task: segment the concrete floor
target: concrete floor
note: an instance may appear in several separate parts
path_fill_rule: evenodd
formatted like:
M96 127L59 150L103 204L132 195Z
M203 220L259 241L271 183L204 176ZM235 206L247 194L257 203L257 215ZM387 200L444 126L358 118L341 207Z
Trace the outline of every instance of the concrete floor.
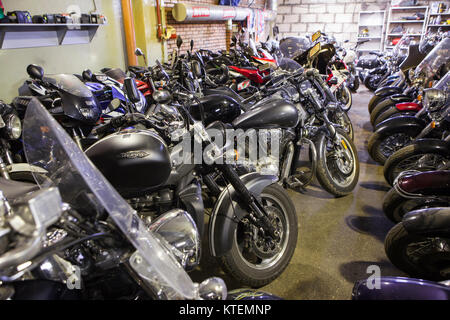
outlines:
M353 106L349 113L353 123L355 134L355 141L360 162L360 173L359 182L352 194L345 197L336 199L321 188L317 182L308 187L304 194L288 190L296 207L299 224L299 236L296 250L290 264L280 277L261 289L287 299L293 300L302 299L350 299L353 285L356 280L368 278L367 267L371 265L379 265L382 276L404 276L404 274L393 266L386 257L384 250L384 237L393 225L383 214L381 207L384 195L389 189L382 176L382 167L371 160L366 148L368 139L372 131L366 106L372 94L362 86L357 93L353 95ZM192 275L195 280L214 275L224 278L230 290L240 286L226 276L208 255L205 247L200 271L195 271Z

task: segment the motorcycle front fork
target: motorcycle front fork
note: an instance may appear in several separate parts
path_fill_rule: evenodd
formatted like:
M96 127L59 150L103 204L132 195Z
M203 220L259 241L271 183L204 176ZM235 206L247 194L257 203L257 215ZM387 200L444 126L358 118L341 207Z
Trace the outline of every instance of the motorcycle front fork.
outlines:
M261 203L251 194L245 185L240 178L236 171L228 164L219 165L219 169L224 176L230 183L237 192L239 197L243 201L244 207L246 206L250 209L249 216L249 220L261 231L265 234L267 232L269 236L274 239L278 239L280 235L277 230L275 230L268 217L268 215Z

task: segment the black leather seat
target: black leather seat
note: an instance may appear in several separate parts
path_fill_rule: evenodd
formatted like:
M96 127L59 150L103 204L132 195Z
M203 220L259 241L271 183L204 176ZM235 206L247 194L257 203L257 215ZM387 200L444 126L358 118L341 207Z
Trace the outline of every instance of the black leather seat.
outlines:
M0 178L0 189L3 193L6 198L9 199L13 199L18 198L23 195L30 192L39 190L39 186L34 184L5 179L4 178Z

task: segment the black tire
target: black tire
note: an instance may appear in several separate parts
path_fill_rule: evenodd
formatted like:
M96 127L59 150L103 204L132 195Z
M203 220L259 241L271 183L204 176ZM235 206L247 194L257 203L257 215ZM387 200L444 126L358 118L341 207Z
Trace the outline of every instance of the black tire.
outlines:
M423 143L414 143L404 147L392 154L386 162L383 170L384 176L387 182L392 185L399 173L404 170L408 170L408 168L398 167L402 165L402 162L413 157L419 157L422 155L432 155L443 159L450 163L450 155L448 151L442 149L436 148L431 144L427 144L425 139ZM436 170L440 168L440 166L429 165L420 167L414 165L413 168L409 168L410 171L412 169L420 171L429 171Z
M379 75L368 75L365 79L364 83L367 88L368 89L373 92L374 91L378 88L379 82L381 80L381 76Z
M437 270L433 270L432 266L428 264L414 261L408 256L407 252L408 246L414 243L419 243L427 241L431 238L437 237L431 233L429 234L410 234L405 228L401 221L390 230L385 239L385 250L386 254L392 263L399 269L403 271L412 277L437 281L448 280ZM434 254L434 259L445 259L450 267L450 252L431 252L430 257Z
M373 124L375 128L382 122L387 119L399 116L414 116L416 112L400 111L394 106L386 110L381 114L377 117Z
M385 111L391 107L395 107L395 103L393 103L389 98L378 103L371 112L370 115L370 121L373 126L377 118Z
M337 91L336 93L336 97L339 102L341 102L341 107L343 111L347 112L351 109L352 103L352 94L348 87L344 85L339 90L338 88L339 94ZM347 98L344 98L343 94L345 94Z
M393 188L391 188L384 198L383 205L383 210L386 217L390 220L395 223L401 222L404 215L409 212L415 210L433 207L444 207L450 205L447 201L431 198L418 197L416 198L406 198L402 196Z
M343 129L346 133L352 140L353 142L354 138L354 132L352 122L350 118L346 112L344 111L334 111L328 115L331 122L342 126Z
M329 169L333 164L327 156L327 145L328 139L325 134L321 134L315 142L317 153L317 166L316 175L319 182L324 189L331 194L337 197L341 197L347 195L352 192L358 182L360 166L356 147L353 142L343 130L337 129L338 133L345 142L346 145L351 154L353 163L352 164L351 173L344 175L345 181L341 183L336 182L337 176L332 174Z
M221 257L219 261L224 270L236 279L240 284L256 288L258 288L268 284L278 277L285 269L288 265L294 253L296 247L298 234L298 221L295 208L285 189L277 184L272 184L264 189L261 195L261 199L276 199L284 209L284 215L287 220L288 232L284 231L285 239L281 255L275 263L265 268L258 268L253 265L244 258L240 250L237 239L239 231L239 226L236 232L231 250Z
M368 106L368 110L369 114L370 114L377 104L378 104L383 101L390 98L388 97L390 96L382 96L374 95L369 102Z
M368 141L368 151L373 160L383 165L391 155L403 147L410 143L419 132L414 132L411 130L408 132L404 132L403 128L398 128L397 132L395 131L387 132L383 132L375 131L370 137ZM389 140L396 136L393 135L400 135L403 139L402 144L396 145L389 144ZM387 144L391 146L391 150L383 150Z

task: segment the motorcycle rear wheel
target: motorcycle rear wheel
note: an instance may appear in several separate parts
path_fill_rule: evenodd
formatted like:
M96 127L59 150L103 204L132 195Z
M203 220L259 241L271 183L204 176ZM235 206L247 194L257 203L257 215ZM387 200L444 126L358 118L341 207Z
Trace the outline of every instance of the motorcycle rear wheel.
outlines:
M346 112L347 112L351 109L352 103L352 94L348 87L344 85L336 91L336 97L339 102L341 102L342 110Z
M398 268L412 277L436 281L447 280L450 275L449 269L450 265L450 239L441 237L437 234L430 233L428 234L410 234L401 221L390 230L385 239L385 250L386 254L392 263Z
M270 248L267 247L263 239L255 238L248 232L255 232L255 230L250 231L248 223L244 222L245 218L239 222L234 238L231 250L221 257L219 261L223 269L241 284L255 288L261 287L268 284L278 277L287 267L294 253L297 244L298 232L298 221L295 208L286 191L279 184L272 184L264 189L261 195L261 200L263 205L270 215L272 211L271 219L275 227L281 231L281 239L275 252L271 255Z

